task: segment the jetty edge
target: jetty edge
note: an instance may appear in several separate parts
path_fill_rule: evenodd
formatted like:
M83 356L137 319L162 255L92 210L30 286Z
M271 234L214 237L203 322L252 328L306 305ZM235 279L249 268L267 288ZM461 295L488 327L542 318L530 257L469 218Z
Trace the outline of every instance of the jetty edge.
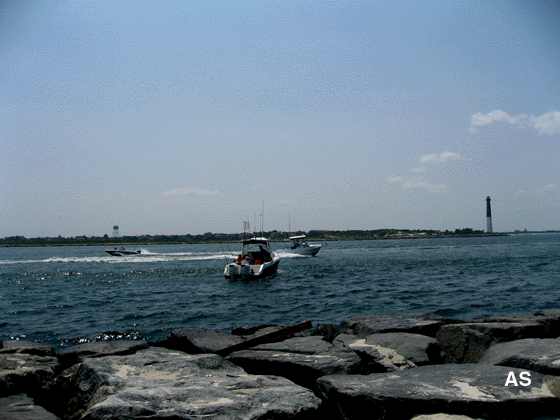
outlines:
M314 327L310 321L288 326L271 325L236 327L228 335L207 329L177 329L163 341L127 340L98 341L74 345L58 351L49 346L23 341L2 341L0 347L0 419L94 420L171 419L189 419L203 417L209 419L377 419L417 420L440 419L530 419L559 418L560 411L560 308L527 315L510 315L460 320L430 315L397 315L375 314L350 317L337 324L319 324Z

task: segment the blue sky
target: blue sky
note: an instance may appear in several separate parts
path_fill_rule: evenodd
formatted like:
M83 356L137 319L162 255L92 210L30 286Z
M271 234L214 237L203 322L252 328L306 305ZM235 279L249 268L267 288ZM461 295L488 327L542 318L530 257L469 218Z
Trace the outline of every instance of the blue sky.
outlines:
M302 229L428 229L485 228L485 197L492 196L494 231L559 229L560 189L560 7L556 1L204 1L13 1L0 4L0 236L66 236L111 234L113 225L119 225L121 235L242 232L242 220L258 221L264 205L264 230Z

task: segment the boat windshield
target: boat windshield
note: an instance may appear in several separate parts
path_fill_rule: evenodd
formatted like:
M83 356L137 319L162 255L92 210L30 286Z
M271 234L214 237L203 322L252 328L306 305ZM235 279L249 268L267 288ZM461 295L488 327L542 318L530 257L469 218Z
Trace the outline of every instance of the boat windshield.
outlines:
M249 256L250 263L256 263L253 261L259 261L261 262L270 261L272 257L270 248L267 241L248 241L243 243L243 256Z

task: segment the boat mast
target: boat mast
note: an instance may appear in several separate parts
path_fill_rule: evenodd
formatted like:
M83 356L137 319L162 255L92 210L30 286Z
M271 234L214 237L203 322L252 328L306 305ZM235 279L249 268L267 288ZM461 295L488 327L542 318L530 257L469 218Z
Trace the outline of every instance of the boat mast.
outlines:
M250 230L250 225L249 221L245 221L243 222L244 236L244 240L246 240L246 232Z

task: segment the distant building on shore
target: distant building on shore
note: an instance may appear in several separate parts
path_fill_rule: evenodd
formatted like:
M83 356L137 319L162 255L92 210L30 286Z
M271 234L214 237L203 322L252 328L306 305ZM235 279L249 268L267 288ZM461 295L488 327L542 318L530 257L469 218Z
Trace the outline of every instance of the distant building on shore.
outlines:
M114 227L113 225L113 236L114 238L118 238L120 236L119 233L119 226L115 225Z

